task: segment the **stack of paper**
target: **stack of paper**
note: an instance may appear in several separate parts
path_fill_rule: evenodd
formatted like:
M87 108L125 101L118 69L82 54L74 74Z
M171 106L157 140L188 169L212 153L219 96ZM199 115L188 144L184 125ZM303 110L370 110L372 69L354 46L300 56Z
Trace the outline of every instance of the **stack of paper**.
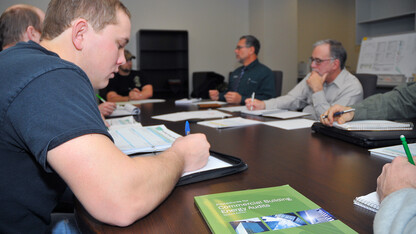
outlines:
M158 103L165 102L165 100L163 99L145 99L141 100L133 100L125 102L116 102L116 104L129 104L136 105L150 103Z
M310 113L300 112L284 110L280 109L268 110L251 110L245 109L247 110L242 110L241 113L253 115L260 115L266 117L270 117L282 119L296 118L304 116L310 115Z
M394 146L384 147L372 149L369 150L371 155L373 156L377 156L385 158L391 160L398 156L402 156L406 157L406 154L404 150L403 145L398 145ZM409 149L412 154L412 156L416 156L416 143L411 143L413 144L408 144Z
M185 98L177 100L175 102L176 105L186 104L190 104L195 103L201 101L201 98L193 98L191 99Z
M190 111L180 112L162 115L154 116L151 118L162 120L175 122L176 121L182 121L190 119L209 119L222 118L232 116L232 115L224 113L220 111L214 110L203 110L199 111Z
M236 127L245 126L249 125L260 124L261 122L255 120L245 119L240 117L236 117L234 118L230 118L214 120L198 122L198 124L203 125L208 127L217 128L223 128Z
M219 110L231 112L240 112L248 109L247 108L246 106L231 106L229 107L222 107L217 109Z
M313 123L317 121L306 119L293 119L289 120L273 121L263 122L263 124L274 127L281 128L287 130L291 130L305 128L310 128L313 124Z

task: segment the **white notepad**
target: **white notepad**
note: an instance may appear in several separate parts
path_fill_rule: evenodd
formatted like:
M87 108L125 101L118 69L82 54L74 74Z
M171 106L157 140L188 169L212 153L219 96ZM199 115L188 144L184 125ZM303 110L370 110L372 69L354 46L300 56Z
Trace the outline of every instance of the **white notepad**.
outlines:
M333 124L334 127L350 131L379 131L400 130L412 130L413 128L413 124L409 122L407 123L403 123L385 120L365 120L361 121L353 121L342 124L337 124L339 123L335 122Z
M379 208L380 203L378 194L376 193L378 192L373 192L364 196L356 197L353 202L354 204L372 211L375 212L377 212Z

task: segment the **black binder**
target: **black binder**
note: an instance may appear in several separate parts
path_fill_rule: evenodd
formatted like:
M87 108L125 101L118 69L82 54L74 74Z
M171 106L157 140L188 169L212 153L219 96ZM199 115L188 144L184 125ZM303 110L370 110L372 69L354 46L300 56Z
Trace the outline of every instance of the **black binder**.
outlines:
M367 148L373 148L382 147L401 144L400 135L404 135L408 143L416 143L416 131L414 130L385 131L349 131L332 127L325 126L321 123L314 123L311 128L313 132L323 134L332 137Z
M245 170L249 167L239 158L227 155L212 151L210 151L210 155L216 157L216 158L231 164L232 166L228 167L209 170L195 173L184 176L183 175L175 186L179 186L188 184L202 181L212 179L229 175L237 173Z

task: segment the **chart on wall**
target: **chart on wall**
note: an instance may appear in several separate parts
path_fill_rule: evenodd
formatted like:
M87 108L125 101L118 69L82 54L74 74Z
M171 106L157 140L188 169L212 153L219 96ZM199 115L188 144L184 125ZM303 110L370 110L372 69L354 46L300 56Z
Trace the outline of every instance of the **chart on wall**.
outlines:
M357 68L357 73L384 74L399 75L403 75L406 77L412 77L416 72L416 32L396 35L363 38L360 51Z

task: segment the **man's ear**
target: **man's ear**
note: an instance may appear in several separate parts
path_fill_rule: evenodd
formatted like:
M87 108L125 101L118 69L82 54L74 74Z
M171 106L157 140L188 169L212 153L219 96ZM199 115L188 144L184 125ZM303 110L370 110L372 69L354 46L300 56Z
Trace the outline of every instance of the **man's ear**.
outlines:
M24 41L26 41L33 40L35 37L36 29L32 26L28 26L24 35Z
M340 67L341 64L339 59L336 59L333 61L334 69L338 69L342 70Z
M73 23L72 30L72 42L76 49L78 50L82 50L84 45L85 39L85 34L88 30L89 26L86 20L84 19L78 19Z
M252 46L248 48L250 53L250 54L254 54L255 53L255 49L254 46Z

